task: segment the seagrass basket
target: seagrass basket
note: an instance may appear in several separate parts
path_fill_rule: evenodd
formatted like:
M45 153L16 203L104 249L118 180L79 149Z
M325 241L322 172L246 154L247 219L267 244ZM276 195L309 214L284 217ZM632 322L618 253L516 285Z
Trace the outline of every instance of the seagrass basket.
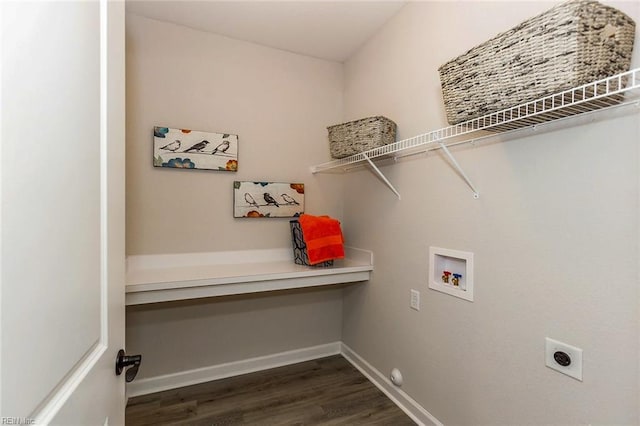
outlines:
M615 8L603 5L594 0L577 0L563 3L485 42L441 66L439 70L447 119L451 125L465 121L629 70L634 41L635 25L633 20Z
M378 147L395 142L396 134L396 124L391 120L382 116L376 116L357 120L337 125L331 126L327 128L330 147L330 151L332 158L338 159L343 158Z

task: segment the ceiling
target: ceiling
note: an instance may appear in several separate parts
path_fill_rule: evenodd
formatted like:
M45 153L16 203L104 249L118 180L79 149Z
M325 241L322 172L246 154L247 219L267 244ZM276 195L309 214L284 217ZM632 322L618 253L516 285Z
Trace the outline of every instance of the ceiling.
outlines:
M343 62L351 56L396 13L407 2L403 1L313 1L309 0L297 1L167 1L127 0L126 5L127 12L155 19L182 25L197 29L296 53L332 61Z

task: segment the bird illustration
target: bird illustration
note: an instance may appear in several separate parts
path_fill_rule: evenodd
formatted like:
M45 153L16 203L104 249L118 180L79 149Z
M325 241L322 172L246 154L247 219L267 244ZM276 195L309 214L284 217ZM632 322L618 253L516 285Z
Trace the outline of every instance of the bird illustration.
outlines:
M291 204L299 205L299 204L296 200L289 196L285 194L282 194L281 197L285 200L286 204L293 205Z
M259 208L259 206L251 194L247 193L245 193L244 196L245 201L250 205L254 206L257 208Z
M279 205L275 199L268 193L264 193L263 195L265 202L269 205L273 204L274 205L277 207L279 207Z
M215 148L214 149L211 154L213 155L217 153L217 152L226 153L230 146L230 142L227 140L226 140L221 143Z
M202 141L192 146L188 149L182 152L188 152L192 151L201 152L206 146L209 142L205 140Z
M160 149L174 152L179 149L181 145L181 141L179 140L175 140L175 141L168 144L160 148Z

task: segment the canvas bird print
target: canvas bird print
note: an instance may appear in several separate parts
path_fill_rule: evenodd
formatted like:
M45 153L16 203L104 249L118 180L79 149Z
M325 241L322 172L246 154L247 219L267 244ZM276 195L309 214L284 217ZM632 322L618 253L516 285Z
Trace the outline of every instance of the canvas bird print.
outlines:
M234 181L234 217L238 218L243 217L257 218L260 217L297 217L304 213L304 184L300 183L256 182L246 182Z
M186 129L178 129L166 127L154 126L154 157L153 162L154 166L160 167L196 169L231 171L235 172L238 168L238 136L233 134L205 132Z

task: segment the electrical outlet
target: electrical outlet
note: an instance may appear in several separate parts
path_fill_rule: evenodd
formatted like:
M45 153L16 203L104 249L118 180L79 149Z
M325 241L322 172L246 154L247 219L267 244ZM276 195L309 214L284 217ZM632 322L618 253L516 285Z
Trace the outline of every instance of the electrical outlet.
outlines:
M416 290L412 289L411 290L411 294L410 307L415 310L419 311L420 309L420 292Z
M582 382L582 349L549 338L545 338L545 360L546 366L576 379Z

